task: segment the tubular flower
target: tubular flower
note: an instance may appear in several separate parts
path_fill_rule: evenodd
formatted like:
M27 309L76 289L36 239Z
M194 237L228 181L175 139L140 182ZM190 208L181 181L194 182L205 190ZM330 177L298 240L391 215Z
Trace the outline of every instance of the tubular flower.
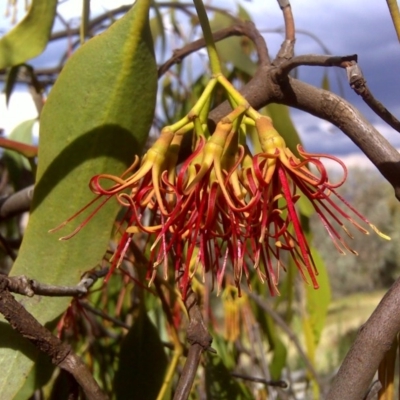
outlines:
M248 187L253 193L262 192L258 206L264 209L262 221L258 229L260 243L264 242L266 235L275 242L275 257L281 249L288 251L293 259L304 279L306 279L306 271L315 289L319 287L316 279L317 271L304 233L302 229L298 215L295 209L295 204L301 196L305 196L310 202L338 251L342 254L347 250L354 254L358 253L350 248L341 235L338 229L342 230L349 238L353 238L343 221L347 220L352 226L365 234L370 234L361 224L368 225L378 234L385 239L390 240L388 236L384 235L341 196L337 193L336 189L343 184L347 176L347 170L344 164L336 157L325 155L307 153L298 145L298 151L303 160L299 160L286 146L284 140L273 127L269 118L262 117L255 122L263 152L253 157L253 170L256 178L248 180ZM336 184L330 182L325 168L320 158L330 158L340 164L344 172L344 178ZM256 252L257 262L263 249L260 245ZM349 210L358 218L359 223L348 214ZM311 172L307 165L312 165L317 173ZM269 259L267 254L267 264Z
M104 174L93 177L89 188L104 202L114 196L126 210L121 238L112 259L111 271L120 265L135 234L147 233L150 250L147 278L151 284L160 266L166 279L169 265L173 265L183 296L195 272L211 273L220 292L227 270L231 270L239 295L243 274L249 285L252 270L268 284L271 294L277 294L280 268L285 269L283 253L287 253L293 260L305 281L318 288L316 267L296 210L296 203L302 195L309 200L339 252L344 254L345 250L355 253L341 236L340 230L352 239L351 233L344 224L346 220L363 233L369 234L362 224L367 225L384 237L370 222L350 206L336 191L346 178L346 168L340 160L331 156L307 153L299 146L300 161L287 147L283 139L273 127L270 119L259 115L254 119L262 152L253 156L246 145L240 123L245 109L241 108L219 122L213 135L206 139L201 129L196 129L197 141L192 155L178 168L176 164L183 134L166 129L140 162L138 158L121 177ZM335 184L330 182L321 158L331 158L341 165L344 172L343 180ZM85 225L99 207L90 216L68 238ZM349 212L355 215L357 220L350 217Z

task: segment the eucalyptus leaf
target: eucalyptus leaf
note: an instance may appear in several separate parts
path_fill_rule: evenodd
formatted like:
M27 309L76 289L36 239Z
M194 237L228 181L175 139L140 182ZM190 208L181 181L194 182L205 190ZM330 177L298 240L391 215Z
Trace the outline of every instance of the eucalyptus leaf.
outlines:
M46 46L50 37L53 24L56 13L57 0L33 0L28 12L18 25L17 25L0 39L0 69L21 64L32 58L37 56L42 53Z
M312 331L314 343L318 345L325 324L329 306L331 299L331 292L328 273L327 272L325 264L321 257L315 248L311 247L313 259L318 271L318 275L317 277L320 288L316 291L312 286L306 285L306 306L308 317Z
M25 186L23 181L26 180L26 171L31 170L31 166L27 158L15 151L6 148L3 153L2 159L6 166L10 177L10 180L13 184L15 189L18 190ZM32 131L35 123L37 123L37 118L21 122L10 134L9 139L28 145L32 145L33 139Z
M29 222L18 257L11 271L12 275L26 275L36 280L50 284L73 285L78 282L83 272L96 266L105 254L114 220L119 208L117 201L109 201L77 236L67 241L58 241L59 236L72 231L83 219L79 219L61 234L48 234L49 230L56 227L88 203L94 196L87 187L90 178L99 173L121 174L133 160L135 154L140 154L147 137L154 113L157 79L157 73L148 19L150 0L137 0L134 6L120 19L102 34L90 40L69 59L51 91L41 116L37 180ZM3 328L7 330L9 326L1 321L0 332L2 349L0 353L0 392L3 400L12 399L22 386L30 372L38 355L36 351L29 343L19 340L18 334L3 336ZM43 324L57 319L69 305L70 298L47 298L35 297L20 299L25 307Z

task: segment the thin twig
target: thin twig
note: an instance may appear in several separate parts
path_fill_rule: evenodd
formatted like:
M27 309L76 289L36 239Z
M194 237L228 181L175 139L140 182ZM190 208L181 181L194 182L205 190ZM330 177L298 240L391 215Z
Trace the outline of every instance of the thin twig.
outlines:
M385 354L391 347L393 341L400 330L400 279L398 279L385 295L366 323L360 329L355 341L346 356L329 390L326 400L335 400L339 399L354 400L362 399L366 394L379 365Z
M257 52L260 65L269 65L270 63L268 52L264 38L261 35L252 22L249 21L245 22L239 22L230 27L213 32L213 38L215 43L231 36L246 36L254 42ZM163 75L170 69L172 65L179 63L187 56L205 47L205 40L201 38L184 46L183 48L175 50L172 57L159 67L158 72L159 79Z
M294 20L289 0L278 0L278 3L283 13L285 29L285 38L277 55L272 64L278 66L287 60L290 60L294 55L295 33L295 27Z
M275 73L275 77L279 80L283 77L287 77L290 72L294 69L300 66L310 66L333 67L337 67L346 68L350 62L357 60L357 55L342 56L322 55L303 55L301 56L294 57L281 63L277 69Z
M91 305L86 301L79 301L79 303L83 308L96 315L102 318L103 319L111 322L117 326L130 330L131 326L120 320L111 316L96 308Z
M174 400L186 400L189 396L197 371L203 351L210 350L212 341L212 338L204 324L201 311L197 301L197 296L193 290L189 287L184 303L189 316L190 321L187 330L187 340L190 344L187 358L174 395Z
M33 193L34 187L31 185L17 192L10 195L6 196L0 198L0 219L6 219L23 213L29 211L31 203L33 197Z
M362 97L364 101L378 116L394 129L400 133L400 121L393 116L372 94L367 85L364 77L360 68L355 60L354 62L348 64L346 69L349 82L350 86L354 91L357 94Z
M23 275L11 277L2 277L2 279L6 279L8 283L8 289L12 292L24 295L31 297L35 295L39 295L53 297L60 297L81 296L87 294L90 287L100 278L105 276L108 272L108 267L100 270L92 270L85 273L82 277L80 282L75 286L58 286L45 284L32 279L30 279Z
M69 345L63 342L53 335L43 326L17 301L14 298L8 290L9 279L4 276L0 276L0 312L10 324L12 328L35 345L40 351L50 356L53 363L71 374L82 388L88 400L107 400L108 398L102 391L86 366L78 356L74 353Z
M271 380L267 380L263 378L261 378L245 375L239 373L231 372L231 376L245 380L253 382L261 383L268 386L272 386L281 388L285 389L289 387L286 381L282 380L275 381Z

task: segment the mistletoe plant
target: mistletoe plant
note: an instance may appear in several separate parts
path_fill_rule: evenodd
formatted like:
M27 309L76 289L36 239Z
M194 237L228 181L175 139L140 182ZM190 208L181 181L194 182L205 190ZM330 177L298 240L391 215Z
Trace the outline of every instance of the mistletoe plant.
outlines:
M85 0L80 37L82 46L67 60L50 92L40 116L40 140L35 188L27 231L9 277L0 276L0 312L23 337L11 334L8 324L0 323L0 336L8 342L0 358L0 390L4 399L25 398L44 385L52 385L53 397L57 397L57 385L66 379L49 365L42 367L41 353L50 355L54 364L72 374L89 399L131 399L133 389L138 399L173 399L203 398L204 391L210 398L259 398L282 393L287 353L277 327L289 335L306 363L314 398L320 398L322 385L315 367L315 355L327 309L329 286L318 274L327 276L312 244L307 217L316 214L339 253L357 253L347 241L353 238L352 227L367 235L370 230L389 240L337 191L347 178L347 167L335 156L309 153L303 149L296 134L283 128L289 115L271 118L262 107L274 103L294 106L335 123L362 148L394 188L399 198L398 168L400 156L347 102L330 92L311 87L289 76L290 71L301 64L346 68L352 86L360 92L367 89L354 56L293 56L294 24L289 1L279 0L285 23L285 40L275 61L271 62L263 38L251 23L236 22L236 28L212 32L203 1L193 0L203 37L177 53L157 71L159 76L189 53L206 46L211 74L201 78L205 82L191 107L163 126L154 143L142 154L150 133L156 103L157 69L149 23L150 0L137 0L133 6L120 8L125 14L105 31L84 43L89 33L89 2ZM40 53L48 42L58 1L34 0L26 18L0 40L0 68L9 68L8 96L21 68L27 68L34 79L34 70L21 64ZM231 76L223 71L215 42L236 34L245 35L255 44L259 58L257 73L238 91ZM268 301L273 296L287 297L287 322L291 321L296 272L302 277L308 300L316 312L311 318L300 305L308 356L286 323ZM345 378L332 386L330 398L361 398L396 332L391 326L374 362L365 363L359 374L366 380ZM250 353L252 363L264 373L263 389L239 384L233 377L254 381L254 377L240 373ZM34 164L37 148L4 139L0 145L23 153ZM273 354L270 367L265 366L261 340L253 330L259 323ZM343 178L332 181L323 163L326 158L334 161L342 170ZM251 351L241 351L237 340L242 334L244 343L253 346ZM8 291L26 295L21 306ZM115 323L119 334L110 333L104 323ZM59 241L58 231L73 226ZM255 355L254 344L260 343L260 359ZM175 2L167 7L192 7ZM155 6L155 20L159 19L159 4ZM285 281L280 275L281 269L288 272ZM38 300L34 295L55 295ZM82 353L87 365L73 352ZM226 328L220 336L220 319ZM357 370L351 362L345 371ZM45 16L40 27L37 22L40 15ZM258 294L267 292L265 303ZM211 298L213 288L219 297ZM57 331L58 339L48 331Z

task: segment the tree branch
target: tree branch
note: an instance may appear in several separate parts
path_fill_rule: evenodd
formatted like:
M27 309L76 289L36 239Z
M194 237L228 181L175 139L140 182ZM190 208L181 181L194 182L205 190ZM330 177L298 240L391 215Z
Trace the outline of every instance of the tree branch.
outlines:
M232 36L245 36L252 40L256 47L257 52L260 65L269 65L270 61L266 44L264 39L252 22L248 21L244 22L239 22L230 27L213 32L213 38L215 42L217 42ZM184 46L183 48L175 50L172 57L159 67L158 72L159 79L163 75L170 69L172 65L179 63L187 56L205 47L205 40L201 38Z
M33 195L34 186L32 185L14 193L0 198L0 218L5 219L10 218L16 215L22 214L24 212L29 211Z
M72 350L70 346L64 343L52 334L44 327L17 301L14 298L8 290L9 281L7 277L0 275L0 312L15 330L35 345L41 351L51 357L53 364L70 373L82 388L88 400L107 400L108 398L102 391L86 366L82 361Z
M82 277L80 282L75 286L59 286L51 285L39 282L33 279L30 279L23 275L19 276L9 277L0 275L3 280L7 281L7 287L9 291L31 297L38 295L54 297L60 297L81 296L87 294L90 287L100 278L105 276L108 272L110 268L104 268L100 270L92 270L85 273Z
M351 87L355 93L362 97L364 101L376 114L390 126L397 131L400 132L400 121L393 116L384 106L382 103L375 99L367 85L364 77L361 70L355 61L346 67L349 82Z
M368 320L359 331L356 339L346 356L329 390L326 400L335 400L339 399L354 400L358 400L364 398L381 361L386 353L390 348L394 339L400 330L400 279L398 279L385 295L378 306Z
M200 361L202 352L211 349L212 338L207 329L204 323L201 311L197 301L197 296L193 290L189 287L184 303L188 313L190 321L187 330L187 340L190 344L186 361L175 392L174 400L186 400L189 396L197 371Z
M346 68L350 62L357 60L357 55L342 56L322 55L305 55L294 57L290 59L279 65L278 69L274 72L276 80L280 80L287 77L292 70L300 66L310 66L333 67L337 67Z
M278 66L282 63L292 58L294 54L295 34L295 27L294 20L289 0L278 0L278 3L283 13L284 22L285 30L285 38L276 57L273 62L273 65Z

